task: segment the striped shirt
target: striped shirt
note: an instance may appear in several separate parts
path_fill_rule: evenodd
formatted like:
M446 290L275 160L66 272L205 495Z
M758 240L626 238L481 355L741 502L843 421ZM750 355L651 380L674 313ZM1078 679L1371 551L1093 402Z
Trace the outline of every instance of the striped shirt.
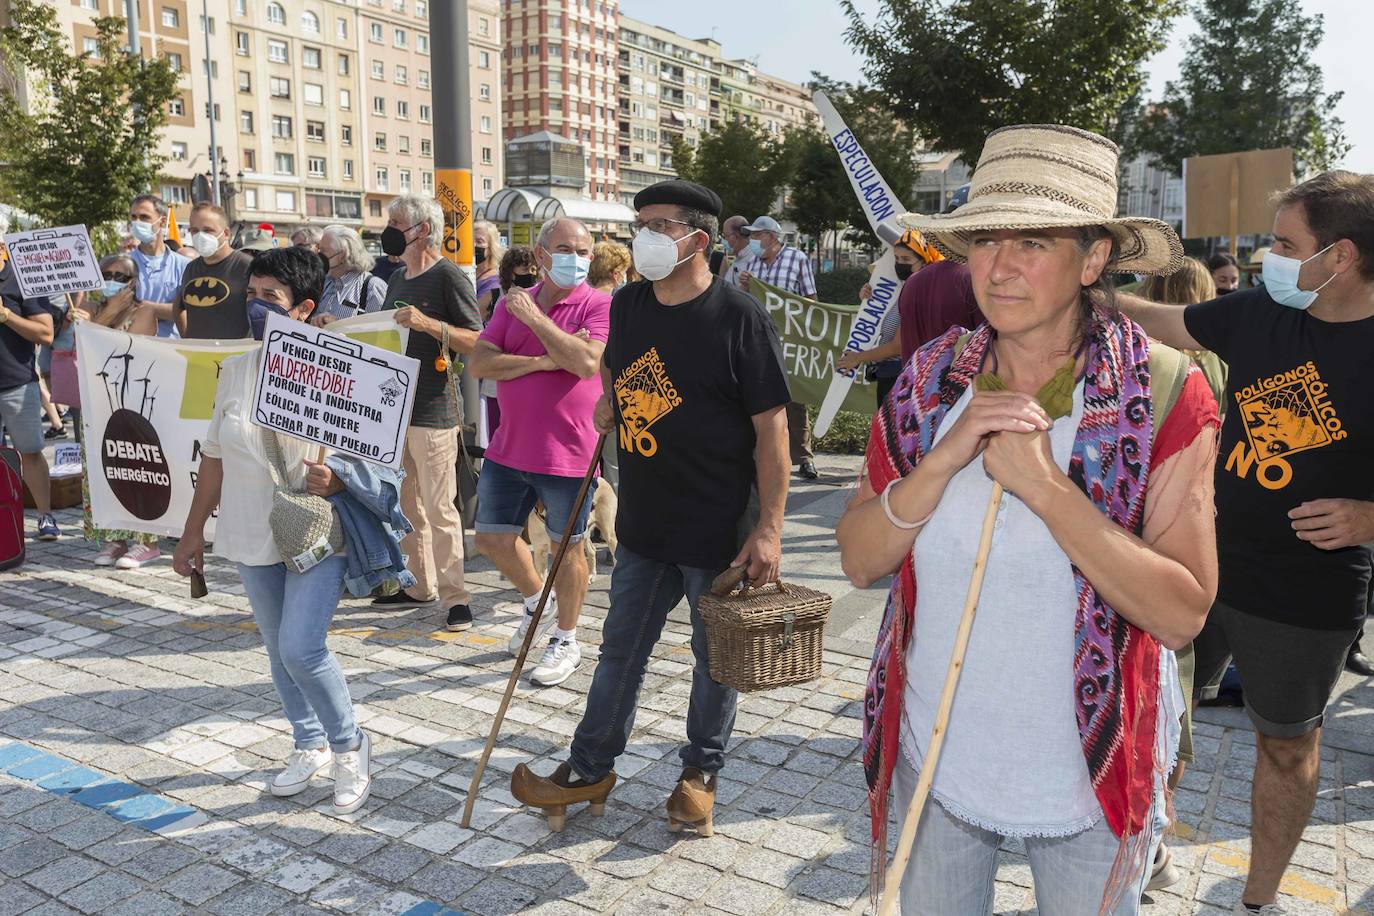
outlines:
M816 294L816 287L809 258L799 249L789 246L783 246L770 265L761 258L754 258L740 268L763 282L800 296L814 298Z
M339 319L379 310L385 299L387 288L386 282L366 272L354 272L338 278L326 277L324 289L318 308L319 314L330 314ZM367 302L360 303L363 284L368 278Z

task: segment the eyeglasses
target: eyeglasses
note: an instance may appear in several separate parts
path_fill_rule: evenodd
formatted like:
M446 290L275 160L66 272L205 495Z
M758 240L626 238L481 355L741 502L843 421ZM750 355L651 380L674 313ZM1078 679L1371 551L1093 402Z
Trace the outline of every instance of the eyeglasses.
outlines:
M131 282L132 278L128 275L111 272L103 272L102 277L107 280L111 280L126 283Z
M653 232L661 234L667 234L666 231L670 223L686 226L694 230L698 229L689 223L681 220L669 218L656 218L646 221L641 221L637 220L631 223L631 228L636 235L641 229L646 228Z

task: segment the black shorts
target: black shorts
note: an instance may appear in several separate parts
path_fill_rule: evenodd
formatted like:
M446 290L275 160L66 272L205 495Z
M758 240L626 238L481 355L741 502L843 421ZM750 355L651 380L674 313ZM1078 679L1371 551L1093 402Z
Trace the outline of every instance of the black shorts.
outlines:
M1233 657L1243 688L1246 709L1257 731L1272 738L1302 737L1323 725L1324 711L1343 668L1349 648L1361 631L1360 623L1341 630L1308 629L1254 616L1217 601L1212 607L1202 632L1195 639L1195 698L1214 699L1228 663Z

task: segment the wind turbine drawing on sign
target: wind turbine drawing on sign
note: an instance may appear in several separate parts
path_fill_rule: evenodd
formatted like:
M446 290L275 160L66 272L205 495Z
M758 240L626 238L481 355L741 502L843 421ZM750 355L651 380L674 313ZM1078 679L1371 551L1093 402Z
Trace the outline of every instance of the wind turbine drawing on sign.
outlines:
M149 406L148 387L151 380L150 376L145 375L145 377L134 380L143 384L143 391L139 413L146 416L151 414L144 414L144 409ZM151 363L148 370L151 371Z
M826 133L834 146L872 230L887 247L870 277L871 296L863 302L851 325L844 352L855 352L870 348L877 343L878 328L889 309L895 308L902 283L896 274L893 246L903 232L895 223L895 216L906 209L879 173L824 92L816 90L812 98L821 115ZM819 410L814 426L814 436L823 437L845 399L856 371L836 369Z

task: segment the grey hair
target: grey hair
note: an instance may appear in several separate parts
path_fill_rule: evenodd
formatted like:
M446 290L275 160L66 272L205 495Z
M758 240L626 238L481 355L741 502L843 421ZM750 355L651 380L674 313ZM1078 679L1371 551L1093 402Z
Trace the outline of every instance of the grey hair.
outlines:
M126 254L120 253L107 255L99 261L99 267L102 272L117 264L125 267L127 273L131 276L137 276L138 270L133 258Z
M168 204L159 196L152 194L142 194L133 198L130 204L131 208L141 203L146 202L151 204L160 217L166 217L170 210Z
M305 245L318 245L318 244L324 233L318 226L308 225L299 228L290 234L290 238L293 244L296 244L295 240L300 237Z
M445 224L444 215L440 206L434 198L419 195L409 194L396 197L388 206L387 211L390 216L398 218L409 227L425 223L429 229L427 244L430 249L438 250L442 241Z
M708 245L715 240L719 232L719 221L716 215L689 207L679 207L679 218L685 223L693 228L703 231L707 236Z
M499 265L504 251L500 243L500 236L498 228L492 223L486 220L476 221L473 227L474 237L474 245L476 236L480 234L484 235L487 242L489 263Z
M580 221L568 216L560 216L547 221L542 225L536 241L537 246L549 252L548 241L554 230L565 221L575 223L591 238L590 232Z
M373 266L373 258L368 252L357 232L350 227L336 224L325 228L321 235L321 240L328 238L343 255L343 262L350 272L369 272Z

